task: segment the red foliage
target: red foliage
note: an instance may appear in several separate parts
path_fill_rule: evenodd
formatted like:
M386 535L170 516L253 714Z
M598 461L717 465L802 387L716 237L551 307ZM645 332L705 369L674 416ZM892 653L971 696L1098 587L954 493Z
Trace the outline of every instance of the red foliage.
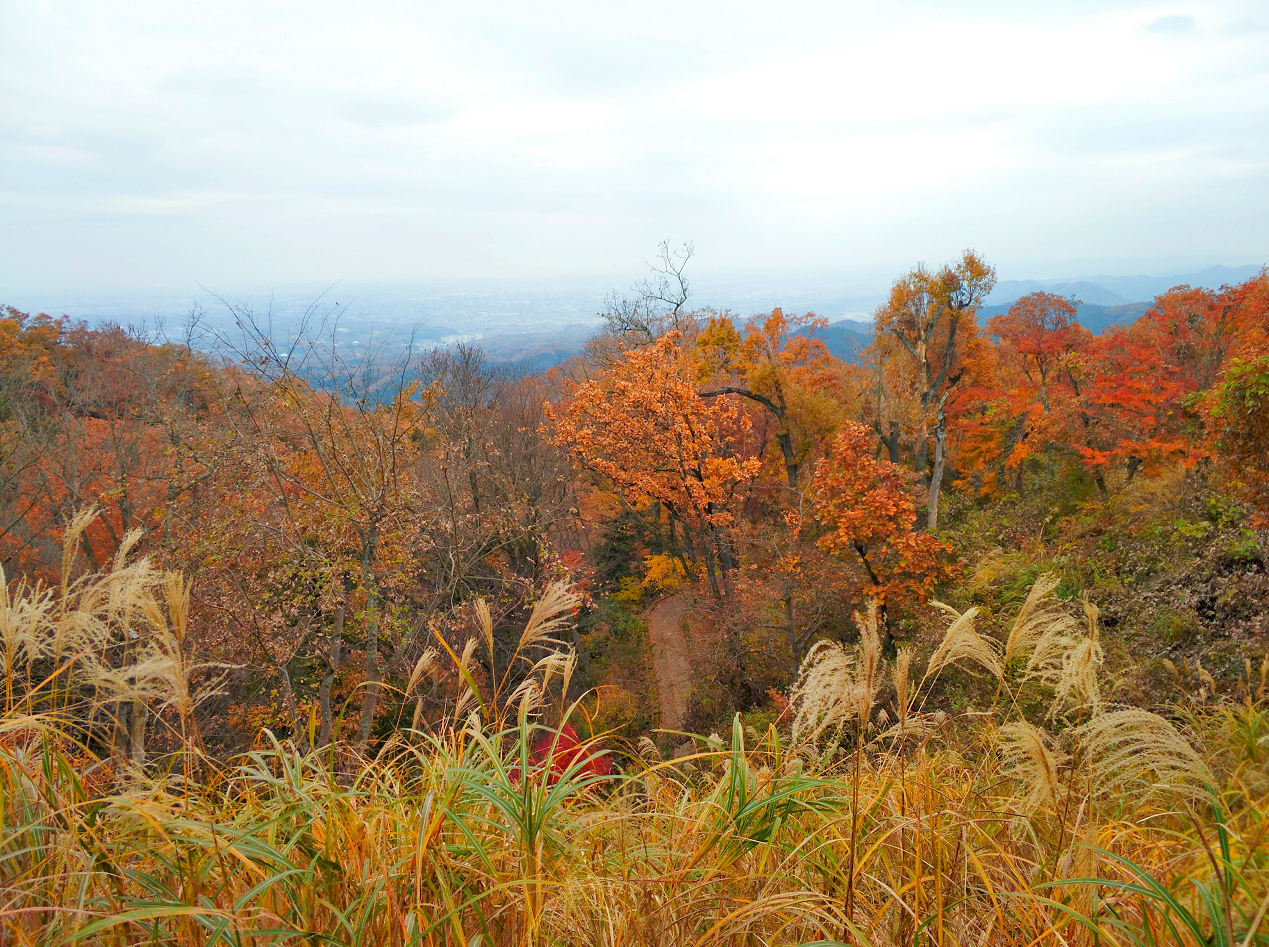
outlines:
M577 775L584 777L608 777L614 772L611 758L596 741L580 742L576 728L571 724L565 723L555 734L545 733L535 741L532 751L532 758L536 768L549 770L554 775L561 775L569 768L581 762Z
M1077 403L1067 426L1073 445L1089 468L1101 469L1116 461L1127 462L1130 473L1171 458L1190 463L1209 454L1211 447L1201 413L1201 395L1217 383L1231 353L1241 345L1254 325L1254 280L1235 288L1226 287L1218 292L1181 285L1158 297L1150 310L1129 328L1112 330L1097 338L1090 348L1086 376L1078 391Z
M1030 386L1041 391L1054 381L1070 357L1086 340L1089 333L1076 323L1076 307L1071 301L1051 293L1037 292L1018 299L1005 314L992 317L988 323L988 333L999 340L1002 355L1026 380Z

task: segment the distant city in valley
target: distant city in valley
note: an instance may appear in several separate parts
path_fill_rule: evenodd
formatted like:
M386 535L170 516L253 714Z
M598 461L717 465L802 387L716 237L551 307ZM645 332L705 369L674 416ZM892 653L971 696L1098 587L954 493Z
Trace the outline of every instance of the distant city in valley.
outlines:
M234 323L227 304L248 307L284 335L294 331L307 313L335 317L336 336L351 346L382 346L391 351L409 344L421 350L467 343L481 347L493 363L514 363L529 371L545 370L579 353L599 322L608 295L626 290L621 277L608 279L464 280L382 284L336 283L324 289L217 293L200 287L189 293L124 291L19 297L10 301L19 308L82 319L94 325L113 323L174 337L182 334L192 312L197 314L204 334L231 332ZM691 307L727 311L740 320L779 306L798 313L813 312L832 323L824 338L834 355L849 359L868 342L873 311L886 297L884 282L856 283L825 277L797 279L738 280L691 276ZM1040 290L1076 299L1080 322L1094 332L1138 319L1155 296L1178 284L1216 288L1251 278L1262 268L1258 263L1148 276L1081 276L1045 280L1000 279L982 311L982 319L1004 311L1021 296Z

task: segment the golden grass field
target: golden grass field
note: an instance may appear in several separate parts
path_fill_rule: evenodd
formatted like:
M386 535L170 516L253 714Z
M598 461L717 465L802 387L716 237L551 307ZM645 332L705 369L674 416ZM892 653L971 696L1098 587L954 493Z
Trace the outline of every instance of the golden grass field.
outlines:
M647 737L632 747L602 736L559 752L543 751L583 709L559 706L573 658L556 636L578 601L566 587L553 587L539 601L512 662L523 673L475 674L476 638L461 652L424 655L415 679L436 662L454 662L465 685L449 718L404 729L370 756L338 744L306 754L264 733L256 751L224 764L205 757L194 725L193 664L183 644L184 581L123 553L111 571L45 589L8 585L0 611L6 675L5 714L0 729L0 944L655 945L1245 945L1269 943L1269 821L1269 713L1264 702L1266 666L1248 669L1245 693L1205 710L1162 716L1117 704L1102 680L1097 611L1054 599L1055 580L1042 576L1000 642L978 631L975 610L948 614L946 634L928 658L909 651L884 659L874 613L859 616L859 645L819 644L808 657L791 696L791 717L760 734L737 718L730 734L695 739L696 753L666 761ZM179 751L140 767L109 751L102 727L123 703L180 735ZM958 717L925 709L932 687L953 668L995 682L993 703ZM1023 691L1047 695L1044 713L1020 710Z

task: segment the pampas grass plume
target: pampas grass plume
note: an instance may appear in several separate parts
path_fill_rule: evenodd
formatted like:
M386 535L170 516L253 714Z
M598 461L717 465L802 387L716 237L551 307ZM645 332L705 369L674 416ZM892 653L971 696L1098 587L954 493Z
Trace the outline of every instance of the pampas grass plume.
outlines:
M1075 622L1057 606L1052 597L1061 580L1054 573L1044 573L1036 579L1010 630L1004 653L1005 661L1024 656L1032 651L1046 634L1069 634L1075 631Z
M954 620L946 631L927 668L926 678L946 667L964 661L977 663L998 679L1003 678L1003 663L994 643L980 635L974 626L979 610L976 606L962 613L941 602L931 602L937 607L953 616Z
M1089 782L1101 792L1108 792L1138 781L1145 781L1151 789L1183 796L1201 797L1212 782L1212 776L1194 749L1168 721L1156 714L1138 709L1125 709L1096 715L1086 723L1075 729L1074 734L1089 765Z
M1025 721L1015 721L1001 728L1001 757L1011 775L1022 783L1026 790L1022 805L1029 811L1045 808L1056 808L1062 791L1059 770L1064 761L1062 754L1052 746L1052 739L1046 732Z

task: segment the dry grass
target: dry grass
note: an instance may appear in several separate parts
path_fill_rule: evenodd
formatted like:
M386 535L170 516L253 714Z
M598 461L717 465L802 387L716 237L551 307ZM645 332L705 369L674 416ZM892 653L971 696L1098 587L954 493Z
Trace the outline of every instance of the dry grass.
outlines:
M88 739L77 715L118 704L114 690L83 694L72 713L44 714L35 704L59 690L36 672L68 640L102 642L100 628L139 627L169 643L110 664L113 681L157 717L166 702L175 715L194 698L173 685L183 585L122 561L111 573L49 592L23 587L8 590L1 630L18 682L0 729L0 924L6 944L620 945L882 945L1259 944L1267 891L1264 800L1253 790L1267 714L1253 703L1200 729L1222 743L1197 750L1176 725L1143 711L1080 706L1081 722L1044 728L1019 716L1012 694L1028 671L1011 678L996 648L958 614L930 667L918 676L909 651L887 668L880 655L875 613L860 616L861 646L817 645L802 671L795 734L748 734L737 720L728 747L666 762L649 739L627 755L592 741L544 766L535 744L560 739L560 723L578 710L557 704L571 654L552 642L576 601L558 587L544 594L514 658L520 672L497 667L482 691L469 669L478 638L449 654L469 682L459 712L424 731L403 731L371 758L357 759L333 749L305 755L275 741L192 785L173 779L152 759L142 779L100 779L107 745ZM1000 701L976 729L942 727L918 710L934 677L953 663L984 670L999 682ZM1026 659L1050 633L1092 640L1065 626L1050 589L1028 599L1029 623L1013 656ZM867 742L883 710L901 738ZM602 752L617 756L622 772L603 777L592 763ZM873 707L888 676L900 697L884 708ZM415 668L410 689L428 672L435 654ZM140 679L169 682L144 692Z

